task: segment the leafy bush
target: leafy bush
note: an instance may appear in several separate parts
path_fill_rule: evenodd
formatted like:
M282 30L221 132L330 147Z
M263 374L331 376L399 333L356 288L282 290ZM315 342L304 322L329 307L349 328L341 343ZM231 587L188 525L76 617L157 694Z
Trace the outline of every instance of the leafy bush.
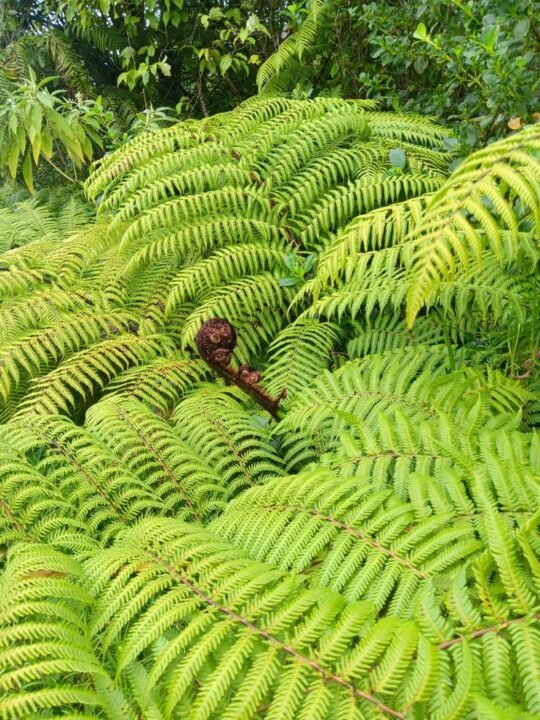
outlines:
M86 169L92 159L119 146L139 132L176 123L179 116L206 115L230 108L256 91L256 67L278 45L281 25L278 2L272 15L262 18L263 2L197 3L197 7L184 8L183 0L170 1L140 0L127 4L113 0L56 2L52 0L4 0L0 14L0 178L17 177L32 191L58 182L60 175L70 183L86 177Z
M419 116L380 112L368 101L271 99L249 101L234 111L139 136L96 164L85 188L97 205L97 219L61 241L48 236L2 254L1 307L0 535L6 551L0 587L0 679L4 717L153 718L456 718L533 717L540 712L537 677L540 607L538 588L539 436L533 430L538 405L534 365L538 344L538 218L540 129L534 126L472 155L452 173L446 130ZM239 332L233 362L259 367L268 391L289 390L275 423L239 388L215 378L195 352L194 337L203 320L226 316Z
M507 122L514 129L529 121L537 111L539 67L539 28L533 5L525 0L435 0L431 2L385 2L378 0L360 3L347 0L301 0L290 7L289 12L293 32L262 67L259 73L259 86L301 91L310 93L333 92L348 97L368 97L383 101L387 106L432 115L455 127L465 151L507 132Z

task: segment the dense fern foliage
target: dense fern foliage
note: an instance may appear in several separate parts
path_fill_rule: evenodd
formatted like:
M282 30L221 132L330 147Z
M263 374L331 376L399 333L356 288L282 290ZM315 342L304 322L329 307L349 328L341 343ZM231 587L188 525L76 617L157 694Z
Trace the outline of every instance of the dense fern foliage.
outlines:
M540 131L533 127L476 153L451 173L444 130L420 117L381 113L368 102L275 99L250 101L235 111L140 137L98 162L86 186L97 207L96 221L19 243L2 254L0 323L1 461L0 704L4 718L212 719L533 718L540 714L540 619L539 564L540 439L534 428L538 415L538 226L540 183ZM275 422L238 388L216 378L195 352L194 336L205 319L227 317L239 334L233 363L246 362L260 369L268 392L288 391Z

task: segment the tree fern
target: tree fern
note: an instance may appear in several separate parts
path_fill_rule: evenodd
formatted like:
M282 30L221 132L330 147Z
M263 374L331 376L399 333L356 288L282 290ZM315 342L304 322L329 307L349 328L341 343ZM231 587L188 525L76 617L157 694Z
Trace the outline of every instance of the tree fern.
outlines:
M71 357L54 370L34 381L26 398L20 405L19 413L35 412L39 414L75 411L78 405L84 406L109 382L122 372L147 360L155 358L162 349L164 340L158 337L126 336L122 338L106 340Z
M417 422L438 416L440 412L454 413L457 419L480 399L484 404L485 418L502 410L517 410L530 396L517 381L511 381L499 373L480 370L466 365L466 354L461 354L461 366L449 377L449 357L445 346L419 346L365 357L358 361L351 361L332 373L325 372L295 400L276 432L279 436L283 431L291 462L298 452L302 456L309 448L319 456L334 446L347 424L348 416L359 418L369 427L379 413L398 408L413 421ZM460 354L453 361L460 362Z
M422 117L378 112L370 101L262 97L224 114L142 135L97 162L85 186L99 217L79 228L88 211L79 203L12 206L5 251L0 259L0 386L2 393L0 436L0 692L3 717L126 718L236 720L406 718L437 720L537 716L540 452L537 424L538 295L534 129L515 135L465 160L447 180L446 131ZM203 322L218 317L233 324L238 338L223 380L197 354L195 338ZM273 417L254 402L265 391L273 398L287 391ZM248 395L241 390L245 364L257 390ZM406 155L403 168L391 164L395 147Z
M279 333L268 349L267 369L265 373L265 384L272 394L277 394L284 386L287 390L287 402L291 401L295 394L299 392L327 368L331 361L331 354L333 347L337 346L341 334L339 326L328 323L321 323L311 320L303 321L299 320Z
M140 400L155 410L165 414L175 406L184 395L208 375L208 370L201 361L191 359L180 353L176 353L165 358L161 357L151 363L131 368L117 376L107 387L108 393L131 397Z

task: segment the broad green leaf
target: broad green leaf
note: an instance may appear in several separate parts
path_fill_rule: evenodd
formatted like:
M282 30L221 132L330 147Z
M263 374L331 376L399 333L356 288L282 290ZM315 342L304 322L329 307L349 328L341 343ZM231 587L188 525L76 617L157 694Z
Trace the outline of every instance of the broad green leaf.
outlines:
M37 133L34 137L32 141L32 153L35 165L37 165L41 150L42 146L42 137L43 137L41 133Z
M35 192L33 175L32 160L30 153L27 153L22 165L22 171L23 177L28 188L32 195Z
M392 166L397 167L404 169L407 163L407 159L406 154L401 148L392 148L389 152L389 160Z
M53 141L52 136L49 129L45 128L41 136L41 151L45 158L49 160L52 158L53 150Z
M26 146L27 137L23 127L19 126L17 130L17 141L20 152L24 153Z
M413 35L414 38L425 41L428 38L426 25L422 22L421 22L419 23L418 23L417 27Z
M219 20L223 18L224 14L222 10L218 7L214 7L210 9L209 14L208 16L210 20Z
M14 112L10 117L8 122L8 126L10 131L12 135L17 136L18 124L18 120L17 116Z
M10 173L12 178L15 179L17 172L18 162L20 153L19 152L19 148L17 143L14 143L11 148L8 158L8 165Z
M223 75L224 75L231 66L232 64L232 55L228 54L222 57L220 61L220 70Z

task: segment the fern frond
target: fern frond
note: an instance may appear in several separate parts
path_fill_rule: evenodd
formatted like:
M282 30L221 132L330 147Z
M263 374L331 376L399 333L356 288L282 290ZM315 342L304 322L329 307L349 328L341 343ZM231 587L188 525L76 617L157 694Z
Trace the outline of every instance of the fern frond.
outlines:
M127 221L173 196L197 194L212 190L219 190L222 186L235 187L246 187L251 181L250 171L237 166L231 162L226 164L219 164L213 163L194 170L171 174L147 184L144 188L131 196L129 200L112 219L111 224L112 228Z
M430 195L422 195L420 197L393 204L371 211L354 220L345 227L320 255L314 281L311 287L315 297L323 290L335 285L339 280L347 278L351 269L355 268L361 254L387 248L401 243L412 227L419 222Z
M311 45L315 39L319 22L327 7L324 0L312 0L309 5L308 12L298 31L284 40L276 51L263 63L259 69L257 77L257 81L260 91L275 76L278 74L283 67L292 57L296 56L301 60L304 51Z
M449 377L449 355L446 347L426 346L367 356L360 361L351 361L332 373L325 372L297 397L276 431L287 447L288 459L291 464L304 457L319 456L335 447L337 440L347 426L347 419L352 416L360 420L369 428L376 420L379 413L398 409L413 422L417 423L438 416L441 411L457 417L472 409L480 399L486 418L504 408L515 411L531 397L518 381L513 381L494 371L483 371L467 366L467 354L456 354L453 361L461 366Z
M282 461L270 442L267 429L261 425L257 418L246 412L238 402L239 393L213 386L203 387L193 392L179 404L172 416L172 421L180 439L189 444L200 457L205 457L211 466L215 468L232 492L262 482L268 477L282 474Z
M237 490L229 475L221 472L222 466L213 463L208 453L198 453L193 444L181 441L187 436L184 431L177 435L171 427L139 402L122 398L112 398L96 404L88 413L86 427L114 452L120 463L142 479L151 491L159 497L159 504L165 513L173 513L177 517L200 520L220 511Z
M320 323L315 320L299 320L281 331L268 348L268 368L264 373L264 383L271 395L277 395L283 389L287 389L287 404L305 387L328 367L331 361L332 349L336 346L341 334L339 326L329 323Z
M118 376L106 386L106 393L119 396L135 398L163 414L172 409L188 391L207 378L209 372L208 367L199 360L193 360L181 353L176 353L164 358L157 358L141 367L133 367Z
M209 527L218 535L245 548L254 559L270 562L282 568L307 575L313 583L338 590L350 601L361 599L373 603L378 612L403 618L412 617L426 582L429 577L448 578L482 549L481 542L475 537L473 526L465 520L451 522L451 516L442 513L415 521L413 508L407 503L398 501L394 494L386 489L376 490L368 483L358 484L357 479L340 479L338 483L333 472L317 470L292 477L272 481L243 495L229 506L224 514Z
M271 189L281 186L303 167L310 160L325 150L332 147L346 139L353 140L367 139L370 132L360 107L357 112L337 112L303 123L302 128L292 132L287 136L286 141L280 144L269 152L264 161L255 165L264 179L265 188Z
M321 202L317 203L299 218L301 242L307 247L317 246L319 237L330 230L335 230L345 225L358 215L369 212L379 207L435 191L440 185L440 179L426 175L404 175L396 178L386 178L380 175L376 178L361 178L342 187L330 191Z
M93 598L83 586L82 568L77 562L47 546L21 546L13 555L1 583L2 613L0 617L2 711L5 718L18 718L38 714L51 717L58 712L87 720L102 717L103 711L111 718L134 718L127 700L94 651L85 623Z
M115 339L106 340L76 354L47 374L33 381L30 391L18 407L18 415L25 415L29 413L46 414L69 413L75 410L78 404L84 404L96 396L111 380L130 367L152 360L158 355L171 350L169 340L158 336L141 337L125 335Z
M208 139L208 135L189 127L189 122L162 129L159 133L151 132L142 133L127 143L116 153L104 156L94 163L93 172L86 183L86 189L88 196L92 199L96 199L117 176L130 170L138 164L178 149L182 150L195 147Z
M219 250L209 257L181 271L174 279L167 299L166 310L169 315L173 313L177 307L190 298L205 296L215 288L228 284L240 277L270 271L281 266L284 270L284 252L277 248L269 247L265 244L246 243Z
M505 265L518 256L520 223L529 216L537 228L540 220L540 204L538 200L538 188L540 181L540 163L537 156L540 149L540 130L534 126L528 129L492 144L468 157L454 172L448 181L433 198L421 223L409 235L417 247L411 286L409 291L407 318L410 327L421 309L444 280L454 275L457 261L466 267L473 261L480 265L483 250L487 248Z
M89 313L81 312L74 317L67 318L57 315L51 325L22 335L5 344L0 356L2 360L2 372L0 376L0 391L4 400L7 401L12 391L20 382L26 382L44 372L61 357L68 358L72 353L96 342L102 338L113 336L128 328L131 318L126 313Z
M244 243L264 242L268 244L280 244L283 240L284 234L276 225L260 220L229 216L224 216L208 222L195 223L182 230L164 235L146 244L138 251L133 254L126 268L126 272L136 272L139 267L147 264L164 260L179 264L187 257L199 255L203 256L222 246Z
M206 532L177 524L149 522L132 532L119 545L86 567L98 597L92 622L93 633L104 632L102 648L122 675L132 662L148 658L148 687L160 687L167 715L177 717L189 706L205 717L256 717L258 706L266 705L271 718L287 707L299 715L307 705L318 717L330 699L333 707L348 707L353 716L372 710L391 717L402 717L400 710L390 705L409 678L411 661L421 637L413 623L404 626L403 643L392 642L392 635L370 622L369 604L361 603L346 606L340 596L329 591L314 591L268 566L250 561ZM210 656L217 658L203 686L195 682ZM162 652L150 655L150 646L159 637L165 641ZM302 690L307 686L317 689L324 685L327 691L306 695ZM393 665L395 674L387 680L385 671ZM427 664L426 674L437 672L435 666ZM376 657L369 648L377 644Z
M448 131L427 118L418 114L411 113L403 114L397 113L389 114L378 111L367 111L366 116L373 126L373 132L379 137L389 140L398 140L430 148L437 148L441 150L445 147L444 139L448 137Z
M228 188L185 196L163 203L144 213L129 226L123 234L121 250L123 249L140 234L148 235L154 233L158 230L163 234L165 230L181 223L189 223L198 218L215 216L222 213L237 213L242 217L249 219L258 219L267 220L272 218L271 208L267 199L259 193L250 189Z
M0 454L3 470L3 476L0 485L0 531L1 545L5 548L10 547L18 542L43 542L64 550L74 549L81 554L90 554L98 545L94 539L88 536L85 524L80 521L74 508L52 481L30 464L23 455L18 453L15 445L7 444L3 439L0 445ZM1 559L3 564L5 553L4 549Z
M149 514L164 515L176 512L191 517L191 510L183 501L177 486L163 485L143 466L132 469L126 465L121 448L111 450L99 434L75 425L63 416L34 416L30 418L22 418L2 428L5 442L22 454L43 478L43 485L55 488L64 502L53 508L50 503L42 509L39 492L33 497L24 477L11 488L14 496L6 498L10 502L16 501L18 494L27 498L29 516L35 515L39 518L43 511L47 510L50 539L56 547L74 524L74 516L81 543L106 544L126 526ZM79 551L79 557L88 555ZM69 538L73 542L71 531Z

